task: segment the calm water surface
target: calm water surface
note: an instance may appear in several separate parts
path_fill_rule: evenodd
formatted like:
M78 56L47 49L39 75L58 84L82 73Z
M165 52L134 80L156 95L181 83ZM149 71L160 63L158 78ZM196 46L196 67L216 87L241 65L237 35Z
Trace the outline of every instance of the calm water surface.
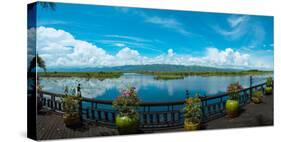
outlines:
M49 78L44 77L40 78L40 82L43 87L43 90L48 91L59 93L63 93L65 86L75 86L79 83L81 84L82 92L82 96L92 98L107 100L111 100L120 94L120 90L128 86L132 86L136 87L137 92L140 97L142 101L172 101L181 100L185 98L185 94L186 90L189 90L191 96L199 92L202 95L214 95L220 93L225 92L228 85L235 82L239 81L243 87L248 87L250 83L249 76L211 76L207 77L195 76L190 76L180 80L154 80L153 78L154 76L149 75L145 75L133 73L126 73L118 79L110 79L100 80L92 78L89 79L85 78L72 77L62 78L53 77ZM254 76L254 80L260 80L260 78L264 78L269 75L264 76ZM262 82L255 81L256 84Z

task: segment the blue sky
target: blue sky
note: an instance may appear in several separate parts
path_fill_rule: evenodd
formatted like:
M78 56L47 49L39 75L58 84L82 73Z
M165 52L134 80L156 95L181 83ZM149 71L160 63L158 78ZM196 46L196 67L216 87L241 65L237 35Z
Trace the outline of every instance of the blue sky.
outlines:
M163 64L196 65L219 67L251 69L273 69L273 17L265 16L255 16L231 14L226 14L195 12L168 10L145 9L88 5L60 4L56 4L55 10L45 9L38 7L37 24L35 28L29 27L29 33L37 32L37 51L46 61L47 67L96 67L126 65L130 64L134 65L143 64Z

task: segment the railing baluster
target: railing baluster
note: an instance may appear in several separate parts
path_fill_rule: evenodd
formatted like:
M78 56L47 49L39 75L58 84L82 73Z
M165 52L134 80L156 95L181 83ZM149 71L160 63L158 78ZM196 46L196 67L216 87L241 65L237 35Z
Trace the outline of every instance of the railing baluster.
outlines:
M46 106L46 98L43 97L43 105Z
M220 107L220 113L222 113L224 109L224 104L221 100L220 104L219 109Z
M144 124L147 124L148 122L147 118L147 114L145 113L144 112L143 117Z
M89 111L90 113L90 108L86 108L86 118L89 119L90 118Z
M208 114L212 114L212 112L210 106L207 106L207 108Z
M178 121L182 120L181 119L181 114L182 113L178 112Z
M213 114L215 114L217 111L216 106L218 105L214 104L212 107Z
M51 96L51 108L54 110L55 97L53 96Z
M109 121L108 118L108 112L106 111L104 111L105 121Z
M164 117L163 115L164 119L164 122L167 122L168 121L168 117L167 113L164 113Z
M160 122L160 114L158 112L156 115L156 120L159 125Z
M153 123L153 114L150 113L149 116L149 122L152 123Z
M61 111L62 111L61 102L59 102L58 105L59 108L57 108Z
M98 115L98 120L102 120L101 113L101 111L99 110L97 111Z
M171 114L173 124L175 121L175 113L173 112Z
M115 122L115 113L113 112L111 112L112 120L112 122Z
M54 109L56 110L58 108L57 103L57 101L54 101Z
M95 113L94 108L94 104L95 103L91 102L91 116L92 120L95 120Z
M47 107L50 107L50 99L48 99L47 102Z

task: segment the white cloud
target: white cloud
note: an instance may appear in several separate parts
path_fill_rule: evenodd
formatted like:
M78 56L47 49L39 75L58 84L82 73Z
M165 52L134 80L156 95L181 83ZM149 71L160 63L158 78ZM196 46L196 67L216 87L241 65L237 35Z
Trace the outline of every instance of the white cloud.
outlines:
M117 53L116 55L118 58L127 59L134 58L139 56L139 53L135 50L131 50L131 49L127 47L125 48L124 48Z
M121 43L115 43L114 45L118 47L122 47L127 46L125 44Z
M143 18L146 23L156 24L168 29L172 30L181 34L185 36L190 36L192 34L193 36L193 33L191 33L186 30L181 22L174 18L170 18L157 16L149 15L146 13L140 10L123 8L119 8L115 10L117 10L124 13L128 13L129 10L131 15L132 14Z
M148 42L149 43L153 41L142 38L130 36L122 35L105 35L105 37L113 38L124 39L125 39L137 42Z
M227 19L227 20L231 27L235 27L240 26L238 25L242 23L247 20L248 20L249 17L247 16L232 16Z
M38 27L37 30L37 52L45 59L48 66L102 66L105 64L110 64L111 60L113 60L113 56L106 53L106 51L101 48L99 48L92 44L87 42L75 39L71 34L62 30L57 30L52 28Z
M168 49L168 57L172 57L174 54L173 49Z
M249 55L247 54L241 54L241 53L230 48L225 49L224 51L220 51L216 48L210 47L212 48L207 48L207 53L206 60L210 62L212 64L220 66L234 66L239 67L248 66L249 64Z
M156 16L151 17L147 16L144 16L145 20L145 22L150 23L161 25L163 27L168 28L187 36L191 34L187 31L185 29L180 22L179 23L176 19L168 18L164 18Z
M109 37L114 38L116 39L107 39L97 40L94 42L98 43L105 44L118 47L131 47L141 49L149 50L155 52L162 53L162 51L156 48L149 43L153 41L143 39L141 38L133 37L127 38L127 36L112 35L108 35L104 37ZM124 40L119 40L122 39Z
M218 33L222 35L225 39L234 40L238 40L243 39L242 43L243 45L242 49L246 47L250 49L255 49L261 46L263 46L263 44L266 34L266 32L262 24L258 22L254 20L253 20L248 16L243 16L231 15L233 16L229 16L226 20L228 28L224 26L224 29L222 26L218 25L213 26L213 29Z
M147 57L142 55L136 50L132 49L128 47L122 47L115 55L111 55L103 49L98 47L91 43L74 38L74 36L69 33L62 30L57 30L53 28L39 27L37 30L37 51L44 59L48 67L94 67L113 66L130 65L153 64L166 64L189 65L194 65L209 66L218 67L241 68L271 68L274 66L265 66L265 62L270 62L269 57L265 60L260 59L258 64L255 63L255 61L250 61L253 57L252 55L243 53L230 48L224 50L220 50L214 47L206 48L205 55L203 56L192 56L176 54L172 48L167 50L166 54L161 54L157 56L153 57ZM29 33L34 33L34 29L29 29ZM36 35L34 34L30 34L30 41L32 36Z
M230 16L227 20L227 22L229 26L229 28L222 28L221 26L217 25L213 27L217 33L221 34L221 35L225 36L230 39L237 39L241 37L247 33L248 33L249 29L249 23L248 25L249 17L247 16Z

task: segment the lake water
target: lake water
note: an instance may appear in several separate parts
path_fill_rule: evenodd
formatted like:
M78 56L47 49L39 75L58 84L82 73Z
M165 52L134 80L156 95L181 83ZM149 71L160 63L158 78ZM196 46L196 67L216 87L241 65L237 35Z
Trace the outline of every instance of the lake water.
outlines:
M126 73L119 78L99 80L94 78L87 79L87 78L70 77L64 78L51 77L49 78L44 77L40 78L40 82L43 87L43 90L53 92L60 93L64 93L64 86L75 86L79 83L81 84L81 88L82 96L90 98L93 98L105 100L111 100L115 98L120 94L120 90L129 86L134 86L138 94L142 101L174 101L181 100L185 99L186 95L185 94L186 90L189 90L191 96L199 92L202 95L214 95L220 93L225 92L228 85L235 82L239 81L243 87L249 87L250 81L250 76L210 76L206 77L198 76L189 76L179 80L154 80L154 76L150 75L146 75L133 73ZM264 76L255 76L253 77L255 81L254 84L256 84L264 82L263 78L268 77L263 75Z

